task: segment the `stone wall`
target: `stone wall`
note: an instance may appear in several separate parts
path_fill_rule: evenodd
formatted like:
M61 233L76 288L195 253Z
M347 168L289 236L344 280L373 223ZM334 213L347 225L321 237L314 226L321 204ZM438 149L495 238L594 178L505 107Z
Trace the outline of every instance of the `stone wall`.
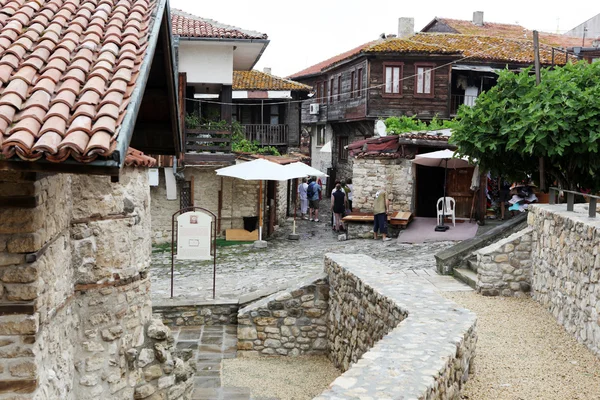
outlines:
M119 183L111 183L109 177L0 173L0 185L13 184L20 188L26 187L37 200L37 208L0 208L0 296L0 364L7 367L0 370L0 399L11 398L17 393L19 399L64 399L145 398L154 394L160 398L188 398L191 390L191 371L188 366L170 355L170 345L167 341L168 329L162 326L164 337L153 337L149 329L151 310L147 272L150 260L149 189L146 169L126 169L121 172ZM164 361L144 365L138 357L143 352L164 355ZM175 371L179 371L175 378L164 377Z
M347 371L354 363L378 341L408 316L407 311L403 310L393 301L362 282L360 278L347 270L341 265L334 262L330 257L325 259L325 270L329 278L330 290L330 306L328 319L329 333L329 357L335 366L343 371Z
M413 179L412 164L410 160L402 159L376 158L354 158L353 175L353 184L354 190L353 207L356 211L372 213L375 195L378 190L385 189L388 195L390 201L391 207L394 211L407 211L412 212L413 208Z
M297 355L325 354L327 347L327 321L326 316L328 307L329 289L325 275L305 280L287 290L269 296L240 310L238 314L238 356L270 355L299 356Z
M206 302L193 304L176 302L169 300L162 301L153 303L153 316L162 320L164 324L171 327L176 326L217 325L237 324L237 317L239 305L237 300L228 301L224 300L220 300L217 302Z
M172 215L180 209L180 205L179 190L175 191L177 196L175 200L167 200L166 186L164 172L164 168L159 168L159 186L150 187L151 203L151 215L152 237L152 242L158 244L171 242Z
M339 377L316 400L362 398L385 399L457 399L464 384L474 369L475 348L477 337L475 329L476 317L473 313L460 307L431 290L429 286L418 282L405 283L400 276L395 277L393 271L365 255L339 254L328 254L324 260L330 284L330 299L329 324L332 329L329 333L332 361L341 360L343 369L349 368ZM337 337L339 346L339 350L335 349ZM354 362L346 367L345 361ZM371 331L374 338L367 336ZM367 351L358 359L363 350ZM382 339L374 342L383 335Z
M493 296L522 296L531 291L531 254L532 228L528 227L476 252L477 260L477 291L484 295Z
M531 261L533 266L532 275L533 298L547 308L565 328L571 334L600 357L600 256L597 252L600 248L600 221L598 217L591 219L587 216L587 204L575 204L575 212L566 212L566 205L536 205L530 208L528 222L533 230Z

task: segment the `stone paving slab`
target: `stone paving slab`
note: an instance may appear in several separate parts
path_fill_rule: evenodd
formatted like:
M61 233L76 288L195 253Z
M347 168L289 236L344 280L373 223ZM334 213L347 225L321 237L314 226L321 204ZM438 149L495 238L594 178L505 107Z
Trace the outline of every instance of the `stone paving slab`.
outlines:
M345 253L361 253L371 256L382 264L396 270L435 270L435 261L434 254L452 245L455 242L439 242L414 245L370 239L360 239L344 241L338 241L338 237L326 222L297 221L297 231L301 239L297 241L287 241L288 229L283 229L271 237L268 249L255 249L248 245L231 246L218 249L216 293L216 302L225 301L238 301L241 297L246 302L283 290L293 281L304 279L323 271L323 255L328 252ZM212 294L212 261L177 261L175 273L175 299L170 299L170 282L171 256L169 251L163 252L155 248L152 258L151 274L153 303L162 305L199 304L206 302L213 303Z

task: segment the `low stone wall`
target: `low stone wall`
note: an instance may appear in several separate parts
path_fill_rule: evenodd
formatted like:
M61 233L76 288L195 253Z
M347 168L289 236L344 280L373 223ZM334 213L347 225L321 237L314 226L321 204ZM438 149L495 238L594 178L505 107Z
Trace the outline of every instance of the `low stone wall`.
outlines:
M362 349L367 350L350 368L333 382L317 399L352 399L357 398L390 399L394 398L417 399L456 399L474 367L475 347L477 338L475 328L476 318L473 313L440 296L429 287L416 282L404 283L402 278L394 279L395 272L365 255L327 254L325 264L331 286L329 319L331 325L335 325L337 334L346 339L339 342L340 350L332 352L332 357L342 354L343 347L355 359ZM329 337L335 347L336 334L332 330ZM375 342L378 335L386 335L369 349L369 344ZM369 338L366 332L372 332L375 337Z
M164 324L171 327L176 326L217 325L237 324L237 316L239 308L238 301L231 301L221 300L214 302L205 302L193 304L165 300L163 301L153 301L153 316L162 320Z
M531 256L532 228L529 227L476 252L477 260L477 289L481 294L489 296L522 296L531 291Z
M600 218L591 219L587 215L587 204L575 204L575 212L568 212L564 205L536 205L529 210L528 223L533 229L533 237L531 259L533 267L532 278L533 298L547 308L565 328L571 334L600 357L600 254Z
M302 355L325 354L327 349L327 321L326 316L328 307L329 289L325 275L302 281L289 289L267 297L240 310L238 314L238 356L279 355L297 356Z

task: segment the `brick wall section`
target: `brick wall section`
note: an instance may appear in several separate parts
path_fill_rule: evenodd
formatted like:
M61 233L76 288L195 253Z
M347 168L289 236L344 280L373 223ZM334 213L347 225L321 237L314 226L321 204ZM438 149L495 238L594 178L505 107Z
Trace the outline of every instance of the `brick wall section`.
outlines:
M530 227L515 233L508 237L475 252L477 259L477 291L484 295L491 296L522 296L531 291L531 254L532 228Z
M353 175L353 185L354 189L353 208L359 211L372 213L375 195L378 190L385 189L390 200L391 208L395 211L413 211L413 187L412 164L410 160L400 159L376 158L354 158Z
M600 356L600 285L600 255L597 251L600 247L600 222L598 218L590 219L587 215L586 204L575 204L575 212L568 212L565 205L536 205L530 209L528 217L529 226L533 229L531 260L533 266L532 275L533 298L547 308L565 328L569 332L596 354Z
M325 275L305 280L287 290L269 296L240 310L238 314L238 356L278 355L291 356L319 354L325 354L327 349L327 321L326 316L328 307L329 289Z
M109 177L56 175L48 176L4 173L0 174L0 182L18 183L22 187L28 187L38 200L38 207L31 209L0 209L5 218L0 218L0 296L0 355L2 368L0 372L0 399L11 398L17 392L19 399L40 398L64 399L143 398L155 394L161 398L189 398L191 383L190 367L170 355L169 330L158 321L152 322L147 270L150 260L149 190L146 169L124 169L121 174L119 183L111 183ZM156 357L155 363L144 363L142 353ZM32 253L39 250L36 261L28 263ZM10 216L19 215L21 222L16 226Z

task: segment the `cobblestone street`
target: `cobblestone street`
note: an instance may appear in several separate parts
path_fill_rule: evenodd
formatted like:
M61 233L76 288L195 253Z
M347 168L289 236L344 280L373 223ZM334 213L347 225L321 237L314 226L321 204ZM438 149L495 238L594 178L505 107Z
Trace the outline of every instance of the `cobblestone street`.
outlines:
M218 248L216 291L216 299L236 299L245 294L270 287L282 286L291 281L313 275L323 270L323 257L325 253L332 252L349 254L360 253L368 255L396 270L429 272L431 276L435 276L435 265L434 254L451 245L455 242L439 242L420 244L403 244L393 240L385 243L380 240L364 239L338 241L338 236L327 222L330 218L326 215L320 222L312 222L305 220L297 220L297 231L301 240L293 241L287 239L291 229L291 222L270 237L267 249L255 249L248 244ZM174 299L191 299L195 301L212 300L212 261L176 261ZM170 247L163 251L161 247L154 250L151 274L153 300L166 299L170 297L170 279L171 257Z

